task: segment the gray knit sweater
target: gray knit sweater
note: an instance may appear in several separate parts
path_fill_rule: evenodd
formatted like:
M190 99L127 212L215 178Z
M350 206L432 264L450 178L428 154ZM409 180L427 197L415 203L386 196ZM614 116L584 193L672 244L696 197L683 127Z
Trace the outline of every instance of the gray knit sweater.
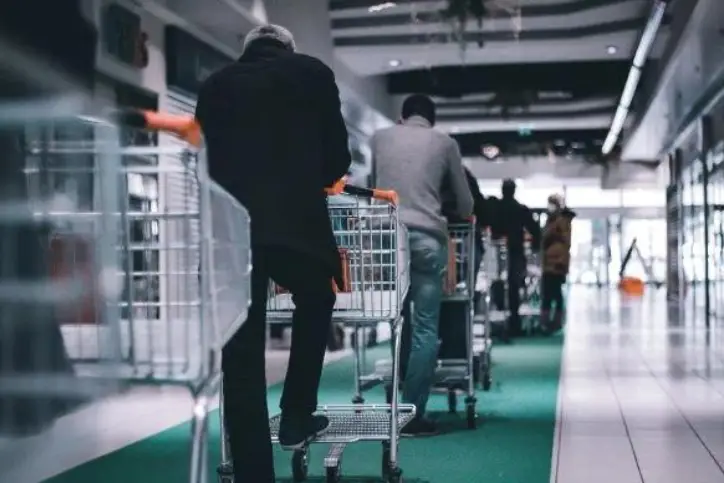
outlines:
M372 160L372 182L374 187L398 191L400 202L399 212L401 221L410 228L431 232L432 234L447 238L447 222L442 213L442 192L445 179L449 180L449 186L455 200L455 210L459 216L465 218L471 215L473 210L473 200L462 165L461 155L457 143L449 136L432 128L426 119L419 116L413 116L399 124L376 132L371 140Z

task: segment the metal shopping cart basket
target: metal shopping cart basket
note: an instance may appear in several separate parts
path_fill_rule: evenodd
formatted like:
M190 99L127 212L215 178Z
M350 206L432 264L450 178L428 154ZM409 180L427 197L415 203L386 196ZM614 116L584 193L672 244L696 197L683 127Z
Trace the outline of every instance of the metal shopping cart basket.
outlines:
M482 306L478 309L479 314L474 317L474 334L477 341L483 340L487 352L489 352L489 340L492 336L493 326L496 326L505 338L507 333L507 326L508 312L507 308L508 300L507 292L508 288L507 279L507 247L505 239L494 239L487 232L484 243L486 248L479 277L483 295L480 299ZM488 371L491 366L487 365Z
M110 275L119 285L120 332L114 341L120 354L120 378L132 384L179 385L190 389L194 400L192 413L190 483L202 483L208 480L207 446L208 416L212 399L220 384L222 347L246 319L250 300L251 255L250 250L250 221L247 211L229 194L209 178L200 130L192 118L172 116L149 112L123 112L117 118L124 126L176 134L176 138L162 139L162 146L131 146L112 149L121 160L121 168L108 183L116 188L107 195L121 201L120 209L114 214L121 227L121 234L114 242L122 267L118 276ZM95 363L94 347L103 330L101 326L89 325L74 329L76 360ZM44 153L78 156L110 150L108 146L96 143L90 146L54 145L46 147Z
M246 320L251 299L251 258L250 219L247 210L230 194L210 178L200 127L192 117L143 112L126 114L124 122L141 126L149 130L163 131L176 135L176 147L148 152L144 149L124 150L126 155L161 155L166 160L165 167L155 169L159 178L159 187L166 195L164 210L147 213L135 213L131 219L149 225L153 239L141 244L131 243L126 260L139 251L147 254L155 249L158 260L154 271L140 273L129 268L125 271L139 277L156 276L155 282L160 289L155 301L134 302L128 312L129 323L135 334L134 369L146 369L146 378L157 383L179 383L189 386L194 397L192 427L191 482L207 482L208 415L212 399L220 389L222 348ZM129 173L140 171L134 167ZM178 138L184 141L179 147Z
M477 422L475 383L475 341L473 329L475 310L475 284L476 263L482 263L475 256L475 238L478 234L474 216L469 222L449 225L449 261L444 302L461 304L464 308L464 346L465 350L464 357L460 358L456 350L454 358L441 357L436 372L436 386L447 389L449 412L457 412L457 391L464 390L467 426L471 429L475 429ZM491 385L489 367L481 365L479 376L484 387ZM460 322L440 320L441 324ZM486 355L481 352L478 357L482 359ZM487 346L483 345L481 351L487 351Z
M8 456L21 442L16 438L32 435L38 437L51 430L58 419L98 399L118 393L123 389L119 364L122 358L119 343L121 332L115 278L119 265L116 243L122 231L118 216L117 180L121 167L118 149L118 130L111 122L92 123L75 115L95 107L80 97L71 98L60 95L40 101L27 101L21 105L0 104L0 151L3 155L0 195L0 454L3 458L3 477L12 481L29 480L27 455ZM59 153L54 140L89 131L104 149L82 157ZM82 349L89 344L93 346L93 360L87 361L80 357ZM51 457L52 444L45 454L34 453L33 458ZM92 329L92 338L85 337L88 329Z
M338 287L336 303L333 314L334 321L355 328L370 327L385 322L392 324L394 364L398 364L402 325L401 310L409 285L409 263L406 230L399 222L395 193L347 186L340 182L331 192L350 199L350 203L330 204L329 211L335 235L345 267L346 287ZM396 390L390 404L322 405L317 411L330 419L330 429L313 443L332 443L324 462L328 482L339 482L343 452L348 444L365 441L382 441L382 476L387 483L401 482L401 472L398 462L398 442L400 429L415 416L415 405L399 404ZM270 323L291 320L293 306L290 294L271 286L266 317ZM306 481L309 448L294 451L292 461L294 481ZM279 416L273 416L270 422L273 442L278 442ZM225 458L222 482L232 482L229 461ZM359 381L361 364L360 353L355 351L355 381ZM369 204L362 202L364 198L373 198Z

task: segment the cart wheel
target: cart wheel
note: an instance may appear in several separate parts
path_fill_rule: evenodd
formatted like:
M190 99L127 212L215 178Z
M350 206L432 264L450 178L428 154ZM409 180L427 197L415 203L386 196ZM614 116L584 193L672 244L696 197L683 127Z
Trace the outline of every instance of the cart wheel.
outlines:
M294 451L292 461L292 469L293 481L296 483L300 483L306 481L308 474L308 448L303 449Z
M489 370L487 370L483 373L482 386L483 390L487 392L491 389L492 383L492 379Z
M341 469L340 465L333 467L326 467L326 483L340 483L341 479Z
M468 429L476 429L477 425L477 418L476 407L475 403L467 403L466 406L466 413L467 425Z
M219 483L234 483L233 467L229 464L223 464L218 466L217 470L218 478Z
M457 395L455 389L450 388L449 390L448 388L448 405L449 413L453 414L457 412Z
M383 442L382 445L383 446L382 457L381 472L383 480L387 479L391 473L390 462L390 447L388 442Z

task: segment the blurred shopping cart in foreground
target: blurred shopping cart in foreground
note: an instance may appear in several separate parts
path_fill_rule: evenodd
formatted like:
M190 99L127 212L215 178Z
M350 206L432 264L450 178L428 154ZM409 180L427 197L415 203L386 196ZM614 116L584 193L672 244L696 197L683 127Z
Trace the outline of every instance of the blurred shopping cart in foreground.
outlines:
M201 134L185 119L150 113L113 113L103 116L78 115L79 110L44 118L17 120L14 127L22 132L27 196L0 202L0 419L13 416L12 405L33 397L57 408L46 423L86 402L117 392L130 384L179 385L189 389L193 397L190 482L207 482L207 415L220 381L221 347L246 319L250 296L250 251L249 218L243 206L208 178ZM154 146L120 146L117 125L128 123L141 128L171 131L184 136L188 143L167 148ZM144 203L136 203L139 182L148 192ZM31 257L44 258L43 263L32 263ZM12 124L8 116L0 117L6 125Z

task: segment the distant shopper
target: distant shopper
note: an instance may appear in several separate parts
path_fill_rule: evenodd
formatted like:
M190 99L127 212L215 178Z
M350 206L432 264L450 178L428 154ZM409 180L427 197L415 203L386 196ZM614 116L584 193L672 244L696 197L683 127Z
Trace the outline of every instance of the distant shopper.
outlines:
M454 213L460 218L467 218L473 213L473 200L463 168L458 144L447 135L433 129L435 121L435 107L433 101L425 95L412 95L405 100L402 107L402 121L397 125L378 131L371 140L373 160L373 185L396 190L400 198L399 219L409 230L411 273L410 301L412 305L410 350L404 380L403 401L417 405L417 417L403 429L403 434L414 435L435 434L435 424L425 417L426 406L433 381L437 357L440 304L443 294L443 277L447 264L448 240L447 221L442 211L443 185L448 180L454 204Z
M280 444L287 449L299 449L328 428L329 422L325 416L316 415L317 395L335 300L331 279L342 280L342 267L329 215L324 189L346 174L351 163L347 132L341 110L340 96L332 70L316 58L296 53L294 39L288 30L272 24L254 28L245 38L243 54L237 62L211 75L201 87L196 114L203 129L208 149L210 175L242 203L250 212L253 262L252 277L252 302L247 321L224 347L223 356L226 425L229 436L236 482L271 483L275 481L267 403L265 368L266 301L269 279L273 280L291 292L295 307L292 322L292 338L288 369L281 401Z
M565 206L563 198L558 195L551 195L548 199L548 217L542 234L543 256L543 270L542 291L541 324L545 332L555 332L561 328L564 316L564 303L562 289L569 271L572 225L572 221L576 214ZM551 308L555 303L555 312L551 317Z
M507 325L508 335L514 337L522 335L522 322L519 314L520 304L520 295L527 269L527 262L525 250L526 233L530 236L533 249L537 250L540 245L541 231L539 224L535 221L532 211L525 205L515 200L516 186L514 180L508 179L503 181L501 189L502 193L502 199L496 203L496 220L493 227L493 233L495 237L505 237L506 241L508 259L507 276L508 309L511 313Z

